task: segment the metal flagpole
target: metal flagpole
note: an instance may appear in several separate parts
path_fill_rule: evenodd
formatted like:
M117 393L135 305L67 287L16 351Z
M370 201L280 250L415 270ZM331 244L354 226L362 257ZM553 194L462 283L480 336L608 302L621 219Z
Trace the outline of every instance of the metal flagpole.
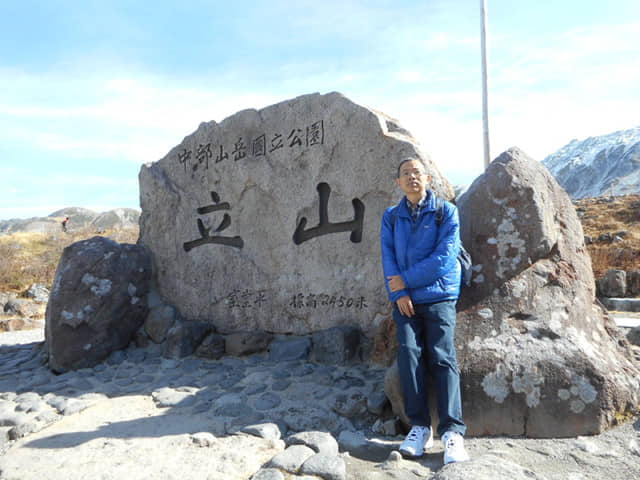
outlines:
M486 33L487 15L486 0L480 0L481 16L481 46L482 68L482 86L483 108L483 133L484 155L484 165L485 169L488 168L490 161L489 126L488 121L488 98L487 65L486 42Z

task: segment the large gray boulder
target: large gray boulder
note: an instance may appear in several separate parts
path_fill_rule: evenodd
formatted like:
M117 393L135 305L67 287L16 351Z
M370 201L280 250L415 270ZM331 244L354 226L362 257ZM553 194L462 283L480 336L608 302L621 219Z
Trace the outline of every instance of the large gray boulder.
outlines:
M48 354L49 365L52 370L59 372L94 366L108 357L113 351L126 348L148 314L147 297L151 272L150 254L143 247L129 244L119 244L105 237L93 237L65 248L57 268L45 316L45 338Z
M139 175L142 208L140 241L152 251L159 289L166 302L176 306L187 319L213 321L219 333L260 330L277 334L307 334L341 325L358 326L368 337L374 337L388 303L382 280L379 239L380 222L384 209L401 198L394 182L398 162L406 156L424 157L438 193L447 198L453 197L452 188L406 130L384 115L356 104L338 93L306 95L258 110L244 110L220 122L203 123L160 161L143 166Z
M461 376L464 418L470 435L524 435L532 437L556 437L596 434L614 423L618 414L636 409L640 402L640 371L622 334L607 316L595 298L594 280L589 256L585 248L582 228L569 197L542 165L514 147L498 157L459 200L462 240L474 259L473 287L464 290L458 305L456 345ZM386 383L395 411L402 415L402 403L397 399L400 388L396 370L390 369Z
M463 381L464 412L471 433L522 435L538 437L596 434L612 424L619 413L636 408L640 402L640 371L621 333L607 316L595 298L594 279L581 225L570 199L546 168L514 147L499 156L459 200L462 241L473 253L475 275L473 286L461 299L456 335L457 349Z

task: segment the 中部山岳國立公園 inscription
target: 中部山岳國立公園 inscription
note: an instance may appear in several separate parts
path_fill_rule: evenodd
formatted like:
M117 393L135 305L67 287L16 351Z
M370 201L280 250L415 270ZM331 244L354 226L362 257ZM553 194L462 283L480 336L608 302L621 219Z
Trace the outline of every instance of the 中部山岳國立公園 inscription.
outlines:
M218 164L224 161L238 161L248 157L264 157L267 153L271 154L282 149L284 153L289 149L304 147L311 147L324 144L324 120L319 120L299 128L295 127L268 134L262 133L253 138L246 136L239 136L228 144L222 143L215 144L211 142L205 144L199 143L195 146L190 148L184 147L175 153L175 159L183 168L185 173L195 172L199 169L209 170L210 163ZM215 151L215 159L212 157Z

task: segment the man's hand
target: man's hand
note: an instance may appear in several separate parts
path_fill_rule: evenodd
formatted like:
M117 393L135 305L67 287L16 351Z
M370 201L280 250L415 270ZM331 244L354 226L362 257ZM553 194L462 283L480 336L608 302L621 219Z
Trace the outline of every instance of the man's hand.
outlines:
M398 299L396 303L400 312L405 316L412 317L415 313L414 307L411 298L407 295Z
M402 290L406 288L401 276L399 275L393 275L395 276L391 276L387 277L389 288L391 292L394 292Z

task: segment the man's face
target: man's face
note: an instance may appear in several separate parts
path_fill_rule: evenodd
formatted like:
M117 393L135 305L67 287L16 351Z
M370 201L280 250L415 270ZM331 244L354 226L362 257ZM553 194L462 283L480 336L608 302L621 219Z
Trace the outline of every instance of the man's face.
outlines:
M425 171L421 162L417 160L412 160L406 162L401 165L399 174L401 175L396 180L397 185L401 188L406 195L414 196L419 194L420 196L424 195L431 178Z

